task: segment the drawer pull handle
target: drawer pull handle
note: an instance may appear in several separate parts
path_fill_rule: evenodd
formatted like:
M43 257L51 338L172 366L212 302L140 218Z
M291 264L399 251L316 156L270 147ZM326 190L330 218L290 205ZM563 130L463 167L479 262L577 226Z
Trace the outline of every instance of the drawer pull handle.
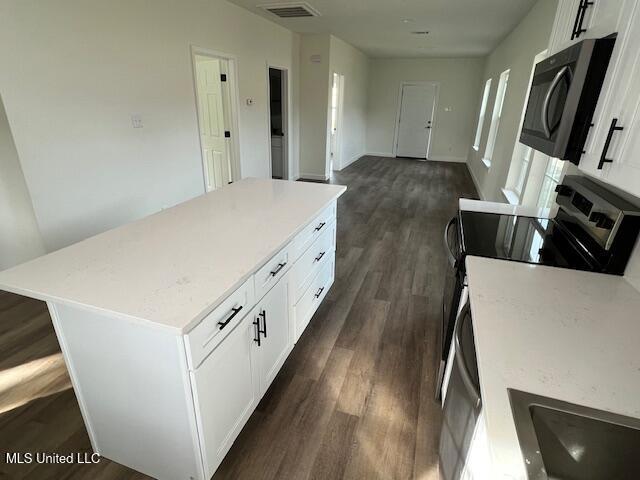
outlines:
M325 222L321 222L314 230L315 232L319 231L324 227L326 223Z
M226 327L229 323L243 308L242 306L236 308L232 308L232 312L233 312L226 320L218 322L219 328L221 330Z
M316 299L320 297L320 296L324 290L324 287L321 287L314 296Z
M283 262L285 263L279 263L276 269L270 272L270 274L273 278L274 277L287 265L287 262Z
M256 326L254 338L254 342L256 342L259 347L261 346L261 342L260 335L261 334L259 318L257 318L252 322L254 326Z
M617 125L618 120L617 118L613 118L608 132L599 163L597 168L600 170L603 168L604 163L612 163L614 159L606 158L612 140L613 134L617 131L621 131L625 128Z
M318 262L322 259L326 252L322 252L314 259L314 263L317 262Z
M259 321L257 318L258 322L258 334L262 333L264 336L264 338L267 338L267 331L266 314L266 310L262 310L259 314L259 318L260 316L262 318L264 327L263 330L260 330Z

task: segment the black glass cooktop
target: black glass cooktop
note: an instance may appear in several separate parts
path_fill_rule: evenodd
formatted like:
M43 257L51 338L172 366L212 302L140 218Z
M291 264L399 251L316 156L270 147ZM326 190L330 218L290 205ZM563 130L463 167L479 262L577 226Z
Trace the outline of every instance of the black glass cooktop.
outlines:
M585 253L568 229L555 220L478 212L462 211L460 215L462 236L462 248L465 255L470 255L583 270L598 270L597 263Z

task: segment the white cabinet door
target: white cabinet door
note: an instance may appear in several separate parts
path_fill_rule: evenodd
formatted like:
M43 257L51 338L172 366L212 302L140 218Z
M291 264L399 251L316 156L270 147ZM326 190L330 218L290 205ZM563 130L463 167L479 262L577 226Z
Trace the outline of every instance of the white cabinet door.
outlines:
M583 23L583 27L586 31L578 37L578 40L589 38L601 38L616 32L619 25L621 15L629 6L630 1L624 0L588 0L594 3L586 8L585 19Z
M556 16L549 44L549 50L550 56L582 40L592 38L600 38L616 32L622 12L628 7L628 0L559 0Z
M577 38L572 34L576 25L576 18L583 0L559 0L554 23L550 38L548 50L550 56L566 48L572 44L584 38L583 35Z
M250 313L240 323L195 371L191 373L200 439L207 479L211 477L238 435L257 404L259 391L258 366L256 362L255 333L253 317Z
M291 350L291 344L289 330L289 276L285 276L267 293L255 311L255 321L259 322L261 334L260 344L257 348L259 362L260 382L260 394L264 393L274 379Z
M627 2L622 20L619 26L619 34L614 53L616 65L610 65L607 82L600 97L599 106L602 110L592 131L592 136L587 143L586 152L580 163L580 169L591 175L599 177L611 184L635 195L640 195L640 84L638 80L640 73L640 7L637 2ZM602 158L612 162L600 163ZM614 129L614 120L616 127L622 127L622 130Z

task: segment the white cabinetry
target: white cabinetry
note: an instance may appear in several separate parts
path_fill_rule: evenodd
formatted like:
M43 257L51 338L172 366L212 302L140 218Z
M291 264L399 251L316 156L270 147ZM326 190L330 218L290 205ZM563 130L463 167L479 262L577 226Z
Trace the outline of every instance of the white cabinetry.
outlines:
M636 1L620 0L559 0L557 12L549 45L549 55L554 54L582 40L592 38L600 38L616 32L622 14L630 3L634 3Z
M297 237L270 259L244 284L224 301L184 338L190 368L194 369L191 375L196 418L206 479L213 475L259 401L275 378L292 349L295 342L309 322L333 282L335 265L335 202L306 226Z
M191 374L202 454L205 465L205 477L210 479L254 409L259 398L259 382L254 341L255 328L252 315L246 315L242 321L205 360L200 367Z
M118 228L20 266L0 272L0 288L47 302L94 453L160 480L209 480L285 361L294 344L295 306L318 277L324 280L322 293L305 310L305 326L326 293L334 269L336 200L346 187L260 179L244 179L149 217Z
M640 196L640 121L638 112L640 107L640 83L637 79L640 72L640 21L638 0L560 0L549 47L550 54L555 53L578 41L588 38L599 38L616 33L616 42L592 122L592 126L579 165L581 171L637 196Z
M207 477L212 476L262 396L275 377L291 349L289 337L288 298L289 281L287 277L278 281L257 306L241 320L220 344L191 375L201 444Z
M609 78L609 86L599 120L598 130L594 132L595 138L592 145L588 145L588 155L585 162L580 164L580 168L586 173L600 178L610 184L636 196L640 196L640 5L636 2L626 2L629 6L625 13L616 47L618 51L619 59Z
M271 291L263 299L253 313L254 323L257 328L256 335L259 331L260 342L256 342L260 377L260 395L264 394L277 374L292 348L289 332L288 300L289 296L289 279L285 277L275 285Z

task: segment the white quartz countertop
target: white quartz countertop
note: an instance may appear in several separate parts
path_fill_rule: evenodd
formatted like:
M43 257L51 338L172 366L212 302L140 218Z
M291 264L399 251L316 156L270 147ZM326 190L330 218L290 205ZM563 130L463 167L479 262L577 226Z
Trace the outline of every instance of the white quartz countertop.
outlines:
M493 469L491 478L526 479L526 473L511 412L507 388L513 388L577 404L633 417L640 417L640 356L638 344L640 337L640 294L623 277L468 256L466 262L482 399Z
M245 179L156 214L109 231L0 273L0 289L47 301L66 303L115 314L179 332L187 331L275 254L323 209L346 190L344 186L262 179Z

